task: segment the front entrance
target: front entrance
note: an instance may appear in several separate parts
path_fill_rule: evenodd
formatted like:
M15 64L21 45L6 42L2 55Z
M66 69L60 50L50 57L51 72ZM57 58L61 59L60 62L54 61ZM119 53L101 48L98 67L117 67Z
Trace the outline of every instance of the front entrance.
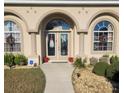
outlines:
M64 20L60 18L56 18L54 19L50 19L52 20L48 21L45 27L45 29L44 34L46 43L45 44L45 51L46 49L45 56L46 56L50 59L49 62L66 62L68 61L68 57L72 55L71 52L72 54L73 47L70 45L74 44L72 43L73 41L74 40L70 38L73 38L73 33L71 24L65 20Z
M70 54L70 32L58 31L53 32L55 31L51 31L50 33L49 31L46 37L46 55L51 59L49 60L62 61L67 61L68 57Z

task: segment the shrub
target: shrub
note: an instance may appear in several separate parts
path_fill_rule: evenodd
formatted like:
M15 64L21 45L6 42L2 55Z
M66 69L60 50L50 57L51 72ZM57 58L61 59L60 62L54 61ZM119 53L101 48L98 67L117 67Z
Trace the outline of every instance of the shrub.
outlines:
M15 65L27 65L28 61L27 63L28 60L25 56L21 54L17 54L15 55L11 53L5 53L4 56L4 64L9 66L10 67L14 66Z
M14 60L15 56L11 53L5 53L4 56L4 64L10 67L10 68L15 65Z
M114 73L113 66L111 65L107 68L106 73L106 77L110 79L112 79L113 76L115 72Z
M84 67L84 65L81 58L76 58L76 60L73 65L74 65L74 67L80 68Z
M119 81L119 62L114 62L107 68L106 72L106 76L107 78L115 81Z
M20 54L16 54L18 55L15 55L15 57L14 61L16 65L20 65Z
M96 63L93 69L93 72L98 75L103 76L105 76L105 72L107 68L109 65L108 63L104 62L100 62Z
M105 54L107 55L103 55L103 57L109 57L109 55Z
M104 56L100 58L99 57L99 62L104 62L109 63L109 57L108 56Z
M113 56L110 58L110 63L113 64L111 63L119 62L119 57L115 56Z
M8 65L7 64L9 61L9 57L8 53L5 53L4 56L4 65Z
M90 64L92 65L96 65L94 64L98 63L98 59L94 57L93 57L91 58L90 59Z
M109 65L104 61L97 63L96 64L94 67L93 71L95 74L104 76L111 80L118 82L119 82L119 57L115 56L112 56L110 59L110 63L112 64Z
M28 59L22 54L16 54L15 57L14 61L16 64L17 65L27 65L27 63Z
M28 61L28 60L25 56L21 54L19 58L20 58L20 65L27 65Z
M28 63L28 58L27 60L26 56L22 55L20 55L20 62L21 60L20 65L27 65Z
M119 62L119 58L120 57L116 56L115 57L116 62Z

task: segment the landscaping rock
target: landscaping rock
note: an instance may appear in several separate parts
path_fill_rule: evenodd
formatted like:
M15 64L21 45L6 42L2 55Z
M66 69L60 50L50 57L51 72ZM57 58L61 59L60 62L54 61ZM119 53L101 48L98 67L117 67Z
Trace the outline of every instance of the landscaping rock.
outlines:
M96 75L93 73L92 72L90 69L85 69L87 68L84 69L83 67L83 69L79 71L80 70L75 70L73 74L73 77L72 78L75 91L75 93L113 93L113 87L110 81L108 81L105 77ZM77 76L77 73L80 73L80 77ZM80 72L77 72L78 71Z

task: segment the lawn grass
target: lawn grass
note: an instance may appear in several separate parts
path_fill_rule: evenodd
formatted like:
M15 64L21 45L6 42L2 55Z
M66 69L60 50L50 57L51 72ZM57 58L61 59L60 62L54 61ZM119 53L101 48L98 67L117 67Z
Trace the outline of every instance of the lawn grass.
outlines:
M4 93L43 93L45 86L45 77L41 69L39 68L31 68L29 69L13 69L9 70L9 69L4 70Z

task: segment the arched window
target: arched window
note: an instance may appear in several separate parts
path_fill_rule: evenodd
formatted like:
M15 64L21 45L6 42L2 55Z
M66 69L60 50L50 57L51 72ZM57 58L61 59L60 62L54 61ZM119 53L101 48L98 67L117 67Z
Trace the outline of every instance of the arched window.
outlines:
M65 30L69 30L71 28L70 24L61 19L53 19L52 21L48 22L47 27L46 25L46 30L51 30L55 28L60 27L60 29Z
M15 22L8 20L9 21L5 21L4 24L4 51L7 52L20 52L21 50L21 30L19 26L19 24L18 26Z
M98 23L97 23L95 27L93 32L94 40L93 44L94 46L94 51L112 51L113 41L113 31L114 33L113 29L113 25L108 21L102 21Z

